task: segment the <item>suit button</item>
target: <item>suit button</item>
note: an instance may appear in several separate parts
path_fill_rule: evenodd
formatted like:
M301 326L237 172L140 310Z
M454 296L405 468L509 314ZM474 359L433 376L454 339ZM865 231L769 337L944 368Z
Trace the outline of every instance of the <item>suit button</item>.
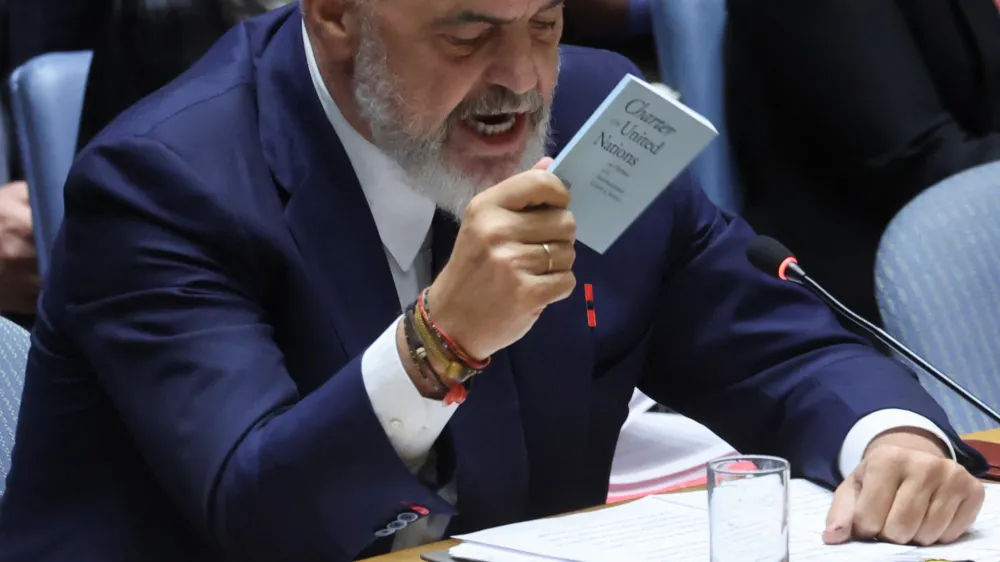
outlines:
M400 513L397 517L397 520L402 521L406 523L412 523L420 519L420 517L418 514L411 512Z
M385 529L380 529L374 533L375 537L382 538L391 536L395 533L394 529L387 528Z
M395 532L403 529L407 527L408 523L397 519L391 522L387 525L387 529L391 529Z

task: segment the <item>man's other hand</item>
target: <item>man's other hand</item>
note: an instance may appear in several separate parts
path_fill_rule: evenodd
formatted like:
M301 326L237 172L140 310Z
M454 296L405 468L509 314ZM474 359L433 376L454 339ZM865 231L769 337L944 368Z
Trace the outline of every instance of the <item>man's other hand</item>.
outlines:
M9 312L29 314L35 313L40 284L37 266L37 258L33 235L33 225L27 185L24 181L16 181L0 187L0 312Z
M931 545L937 543L950 543L961 537L974 522L984 500L984 486L960 465L947 457L947 450L937 437L918 429L902 429L884 433L874 440L868 448L861 463L836 490L823 539L830 545L849 541L852 537L866 539L874 538L899 544Z

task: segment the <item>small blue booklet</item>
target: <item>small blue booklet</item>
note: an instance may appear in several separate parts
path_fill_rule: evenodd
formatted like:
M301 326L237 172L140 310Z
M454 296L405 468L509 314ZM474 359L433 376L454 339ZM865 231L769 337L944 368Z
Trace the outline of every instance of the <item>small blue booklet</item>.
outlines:
M549 169L571 189L572 199L570 208L576 219L578 240L599 253L604 253L669 184L686 168L718 133L708 120L635 76L626 75L557 157Z

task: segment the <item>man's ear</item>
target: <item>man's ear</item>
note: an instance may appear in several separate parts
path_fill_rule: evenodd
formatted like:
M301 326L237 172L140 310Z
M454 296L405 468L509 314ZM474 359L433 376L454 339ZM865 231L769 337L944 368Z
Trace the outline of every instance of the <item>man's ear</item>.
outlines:
M302 0L303 18L310 33L323 44L323 49L332 62L344 62L353 60L360 37L359 23L356 2L369 0Z

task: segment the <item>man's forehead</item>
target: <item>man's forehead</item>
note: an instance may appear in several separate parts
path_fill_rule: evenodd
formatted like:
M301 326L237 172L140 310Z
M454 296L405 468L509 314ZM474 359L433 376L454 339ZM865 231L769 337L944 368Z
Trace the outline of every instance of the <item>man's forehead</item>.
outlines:
M488 21L496 19L496 23L508 22L531 16L541 11L562 4L563 0L383 0L393 4L398 4L408 10L412 10L414 14L422 14L422 18L446 24L451 23L460 24L483 20Z

